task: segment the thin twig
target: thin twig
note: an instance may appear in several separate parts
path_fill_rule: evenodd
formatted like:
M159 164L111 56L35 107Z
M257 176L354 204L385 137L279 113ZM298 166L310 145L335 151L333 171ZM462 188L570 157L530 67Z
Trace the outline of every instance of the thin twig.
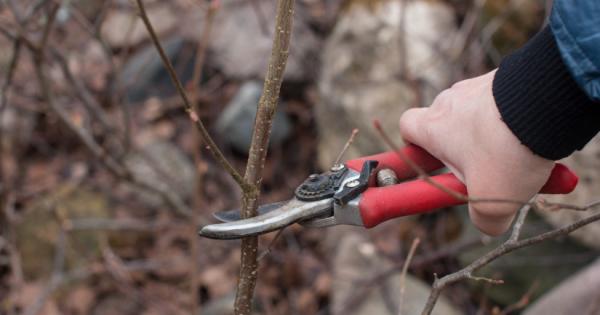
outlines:
M13 53L9 63L8 71L6 72L6 76L0 91L0 118L6 107L8 96L7 94L12 83L13 77L20 57L21 47L21 40L15 40L13 46Z
M191 84L191 90L193 95L192 99L197 99L200 94L199 89L201 83L202 75L206 57L206 53L210 40L210 36L214 19L220 6L220 0L211 0L208 6L205 16L202 34L197 46L196 59L195 57L194 69Z
M259 28L263 36L270 36L270 33L268 25L269 24L260 6L260 4L258 0L249 0L251 6L255 14L257 21L259 25Z
M400 279L400 288L398 306L398 315L402 315L402 310L405 291L406 279L407 273L416 249L420 242L420 240L417 236L413 241L406 259L403 266Z
M400 0L399 7L400 12L399 19L399 25L398 46L400 58L399 60L400 64L400 68L399 73L401 78L409 81L414 80L407 65L408 63L408 41L406 37L407 32L406 27L406 19L408 8L408 0Z
M530 287L524 295L515 303L509 305L496 315L507 315L513 312L524 308L530 303L531 299L531 297L537 288L540 282L536 281L530 286Z
M52 5L49 13L47 18L48 20L44 29L42 37L39 44L39 48L40 50L44 50L47 46L48 40L52 31L54 25L54 21L56 17L56 15L60 7L60 5Z
M335 160L334 165L338 165L338 164L341 160L342 157L354 140L355 137L359 131L357 128L354 128L349 138Z
M108 116L106 113L97 102L87 88L86 88L81 80L75 77L68 65L67 61L63 54L52 48L52 54L54 58L58 63L65 77L76 93L77 96L81 101L84 107L100 124L108 133L114 133L115 129L112 125Z
M201 84L205 61L214 19L220 6L220 0L210 0L205 16L201 37L198 43L192 78L189 88L191 92L191 98L193 102L197 102L201 94ZM189 236L190 242L192 259L190 261L190 292L191 304L190 308L191 314L199 314L199 283L196 276L200 273L196 257L199 255L197 228L200 224L199 220L191 220L191 224ZM194 142L199 144L198 149L194 149L194 161L196 166L202 163L201 136L199 133L194 133ZM202 190L198 189L194 195L193 202L195 209L200 209L202 201ZM197 187L202 187L204 174L199 171L197 181Z
M471 8L466 15L459 29L455 34L452 42L450 46L450 51L449 53L451 60L456 61L463 55L464 51L468 48L472 41L473 35L487 0L474 0Z
M8 29L2 25L0 25L0 33L2 34L9 39L15 41L17 40L21 40L23 44L29 48L30 49L37 49L37 45L35 44L27 38L20 33L15 34L13 31Z
M183 86L176 73L171 62L167 56L148 17L142 0L136 0L139 14L160 56L163 63L183 101L184 109L201 135L206 147L221 166L229 173L242 189L247 190L249 189L249 185L225 157L209 134L203 123L199 117L188 97Z
M11 214L14 210L14 195L11 190L13 189L13 181L9 179L5 171L3 161L7 158L5 150L8 147L6 142L7 138L4 133L6 131L4 127L0 125L0 183L2 186L0 190L0 229L5 236L6 234L6 239L3 238L3 246L8 253L9 259L8 263L10 267L12 278L10 282L10 290L19 291L24 282L20 253L14 245L16 237L14 220L14 216ZM8 99L8 95L18 63L21 57L21 39L13 40L13 45L12 56L9 62L9 66L0 93L0 122L4 121L4 115L7 107ZM15 308L11 300L6 307L13 313ZM7 150L14 154L14 150Z
M92 263L90 265L78 268L66 273L59 273L56 277L52 277L44 289L44 290L32 304L24 310L23 314L38 314L42 309L50 295L63 286L78 280L82 280L95 275L101 275L108 272L108 268L104 264ZM130 272L140 271L141 272L152 272L164 268L165 264L161 262L152 260L132 260L124 263L122 267L125 271Z
M536 244L547 240L567 235L572 232L586 225L600 220L600 213L598 213L577 221L569 225L544 233L521 240L510 238L498 247L479 258L464 268L458 271L435 280L429 297L422 312L422 315L430 315L443 289L449 285L468 278L473 278L472 273L477 270L498 258L506 254L518 249ZM524 213L529 210L527 208L523 208L517 217L513 229L512 235L519 235L526 217Z
M340 314L348 313L350 310L358 308L363 301L365 300L361 298L374 286L384 283L386 279L396 273L401 272L405 265L404 261L396 262L395 265L376 274L368 279L357 281L355 290L350 298L348 298ZM447 246L445 246L432 253L427 253L413 258L411 266L408 268L420 268L431 264L444 258L453 256L464 251L483 245L488 241L489 237L483 237L477 239L461 242Z
M511 234L508 241L511 242L515 242L519 239L521 231L522 231L523 225L529 212L531 208L529 206L525 206L518 212L518 216L515 221Z
M272 240L267 247L267 249L262 252L257 258L257 261L259 261L266 257L267 255L271 253L273 245L274 245L277 240L278 240L285 229L285 227L282 229L278 230L275 236Z
M40 46L41 49L37 49L33 50L34 56L34 67L42 96L52 110L59 118L77 137L90 151L111 173L117 177L125 180L133 185L157 194L159 195L180 214L189 217L192 211L188 207L175 192L167 188L150 185L132 174L130 170L109 154L96 142L89 132L77 125L71 120L68 112L56 102L50 88L49 81L43 68L45 59L44 56L44 46Z

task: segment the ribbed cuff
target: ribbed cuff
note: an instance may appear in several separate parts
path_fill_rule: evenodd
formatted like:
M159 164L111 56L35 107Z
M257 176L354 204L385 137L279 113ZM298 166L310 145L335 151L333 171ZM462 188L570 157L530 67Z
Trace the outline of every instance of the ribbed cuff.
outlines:
M495 76L493 84L493 94L503 120L520 141L538 155L551 160L561 159L584 147L600 130L600 102L593 102L576 83L563 62L550 27L546 27L518 51L504 58Z

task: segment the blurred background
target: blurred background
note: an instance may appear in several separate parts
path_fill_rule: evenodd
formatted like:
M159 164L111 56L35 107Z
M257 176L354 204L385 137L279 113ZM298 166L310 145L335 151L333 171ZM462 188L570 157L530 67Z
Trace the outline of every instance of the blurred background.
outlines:
M0 4L0 314L232 314L239 264L239 242L210 240L197 237L197 227L214 221L210 213L239 207L241 193L236 184L205 150L131 0L4 0ZM503 56L521 46L543 26L552 2L540 0L297 0L290 52L264 174L261 203L286 200L308 175L330 168L354 127L361 130L345 157L354 157L389 150L371 124L376 118L399 143L397 123L402 112L411 107L428 106L439 92L456 82L495 69ZM413 239L421 239L407 277L402 314L420 314L435 274L444 275L465 266L500 242L482 237L471 225L463 207L420 216L394 220L368 231L358 228L305 229L296 225L285 229L276 241L274 233L260 237L261 260L255 298L256 314L398 314L399 273ZM145 0L149 16L171 61L211 134L237 169L244 170L254 117L271 48L276 2L261 0ZM503 285L465 281L447 288L434 314L550 314L546 310L574 299L565 294L586 285L576 281L565 289L563 281L591 264L600 252L600 224L596 223L577 231L572 238L548 241L502 258L480 271L480 275L505 280ZM600 190L600 141L597 136L587 148L565 161L583 178L576 193L552 200L582 205L593 200ZM542 212L529 218L524 233L530 236L584 217L585 212ZM600 309L598 293L581 306L582 314ZM45 27L54 15L52 28Z

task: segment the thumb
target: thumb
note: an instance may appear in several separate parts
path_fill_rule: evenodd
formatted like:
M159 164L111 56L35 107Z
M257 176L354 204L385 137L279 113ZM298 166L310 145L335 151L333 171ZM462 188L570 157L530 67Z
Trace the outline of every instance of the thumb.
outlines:
M401 136L405 141L416 145L422 148L444 163L460 180L464 182L464 177L460 165L456 163L455 158L451 159L452 155L447 152L449 148L443 144L447 142L445 130L449 129L448 120L438 119L432 116L438 115L435 108L429 107L427 108L413 108L404 112L400 119L399 123Z
M427 124L424 123L424 118L427 112L428 108L411 108L403 113L400 119L399 123L400 129L400 133L403 139L408 142L415 144L429 151L427 147L429 146L429 141L427 133L425 131Z

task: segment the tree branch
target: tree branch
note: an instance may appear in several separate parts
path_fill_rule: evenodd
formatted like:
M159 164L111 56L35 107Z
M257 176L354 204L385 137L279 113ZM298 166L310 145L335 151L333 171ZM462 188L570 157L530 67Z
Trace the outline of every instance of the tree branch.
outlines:
M524 207L519 213L512 230L511 235L508 240L495 249L482 256L472 263L464 268L456 272L435 280L427 302L422 312L422 315L430 315L443 289L449 285L464 279L469 278L477 280L481 278L474 277L472 273L500 257L515 250L542 242L551 239L566 235L584 226L593 222L600 221L600 213L595 214L571 224L554 230L531 237L522 240L518 240L522 228L530 207ZM589 206L588 210L593 208Z
M244 178L246 182L251 185L251 189L244 191L242 203L241 215L244 219L257 215L258 200L262 178L262 173L266 157L273 118L276 110L281 85L289 51L289 47L292 28L294 5L294 0L278 0L275 29L272 48L261 97L259 101L250 150ZM236 315L250 315L252 311L252 299L257 277L257 254L258 238L255 236L242 239L240 275L234 308Z
M211 137L189 99L182 84L177 75L171 62L167 56L148 17L142 0L136 0L137 6L139 10L139 14L145 25L165 67L171 78L171 79L182 99L185 110L199 132L203 140L206 144L206 147L217 161L233 178L244 191L249 190L249 185L225 157Z

